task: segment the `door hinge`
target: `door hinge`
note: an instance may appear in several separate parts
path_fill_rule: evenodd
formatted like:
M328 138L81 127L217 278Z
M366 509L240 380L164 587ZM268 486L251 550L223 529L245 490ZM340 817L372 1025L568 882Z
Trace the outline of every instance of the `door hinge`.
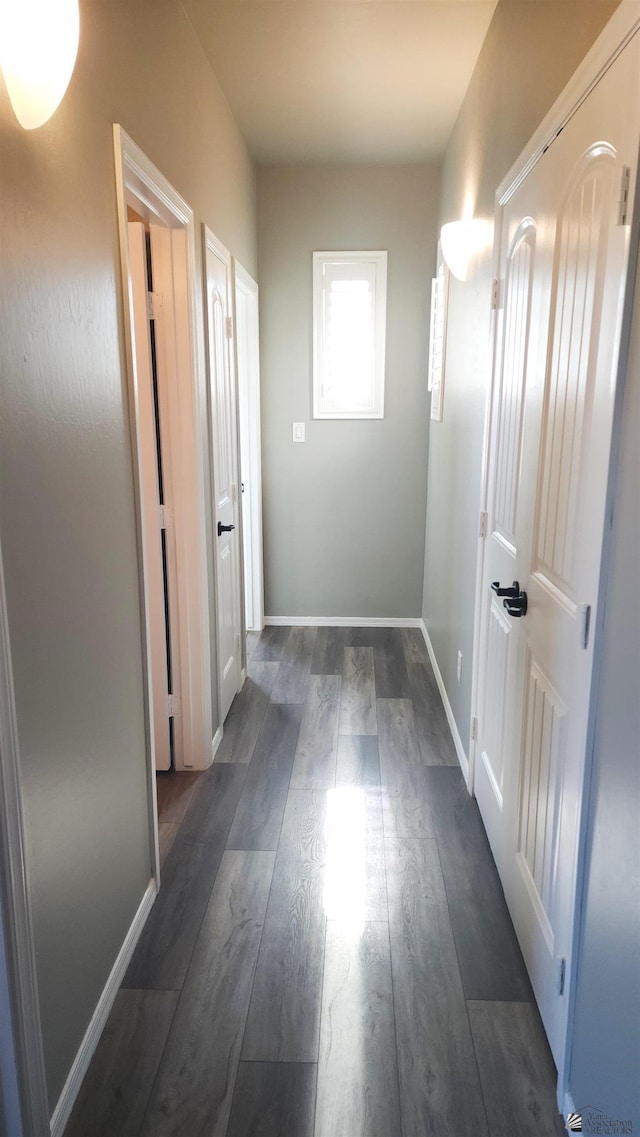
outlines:
M621 176L620 195L618 201L618 215L617 224L624 227L628 222L629 195L631 170L629 166L623 166Z
M233 320L231 316L227 316L225 319L225 330L227 339L233 339Z
M148 291L147 294L147 318L150 320L156 319L162 307L162 299L160 293Z
M581 648L585 651L588 647L590 634L591 616L591 605L583 604L580 608L580 636Z
M180 701L179 696L172 694L168 694L167 698L168 700L167 707L168 705L168 716L176 718L180 712Z
M480 512L479 527L479 537L482 539L486 538L487 534L488 524L488 514L485 510Z
M477 741L478 735L478 721L477 716L473 716L471 720L471 737L472 741Z
M160 528L165 530L171 527L173 522L173 513L171 507L165 504L161 504L159 507L159 518Z
M241 649L241 637L240 633L236 633L235 638L235 650L236 654L239 654Z
M492 281L492 288L491 309L496 310L500 308L501 304L501 281L497 278Z
M560 962L558 992L560 996L564 995L566 978L566 958L563 957Z

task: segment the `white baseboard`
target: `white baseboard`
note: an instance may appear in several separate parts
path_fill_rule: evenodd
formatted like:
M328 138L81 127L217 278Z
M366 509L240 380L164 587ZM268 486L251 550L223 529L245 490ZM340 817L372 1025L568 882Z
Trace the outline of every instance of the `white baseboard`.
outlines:
M301 617L267 616L264 623L268 626L352 627L408 627L417 628L421 626L421 618L413 617L400 617L396 618L376 617L369 618L361 617L325 617L311 616Z
M51 1137L61 1137L68 1121L79 1090L105 1025L128 966L156 896L157 890L155 880L150 880L106 983L51 1118Z
M216 732L212 741L212 760L214 759L217 751L221 743L223 735L223 730L222 726L219 726L216 731Z
M469 760L461 739L445 686L425 622L421 618L419 625L423 635L436 680L442 699L449 726L451 731L457 755L467 786L469 782Z

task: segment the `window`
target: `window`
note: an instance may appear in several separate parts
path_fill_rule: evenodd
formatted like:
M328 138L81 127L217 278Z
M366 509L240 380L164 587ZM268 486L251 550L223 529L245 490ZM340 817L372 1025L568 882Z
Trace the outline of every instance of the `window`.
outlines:
M314 343L313 418L382 418L384 414L384 386L387 252L383 251L359 252L313 252L313 331Z

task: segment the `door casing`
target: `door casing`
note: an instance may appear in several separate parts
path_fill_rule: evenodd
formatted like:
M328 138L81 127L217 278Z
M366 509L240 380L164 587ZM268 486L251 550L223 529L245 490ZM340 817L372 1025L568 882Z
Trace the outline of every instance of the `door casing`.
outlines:
M258 312L258 285L237 260L233 258L234 321L238 394L242 520L242 552L244 588L244 609L246 629L260 632L264 626L263 544L262 525L261 438Z
M175 329L175 371L172 377L172 398L168 426L171 441L170 498L173 503L178 611L177 648L181 683L180 710L176 725L180 731L180 768L206 769L212 761L212 737L210 656L206 634L209 607L205 534L204 461L200 427L205 411L205 392L202 366L202 340L196 313L196 278L195 225L191 208L118 124L113 127L122 278L126 359L129 393L139 554L139 574L143 623L143 664L145 671L145 703L150 827L155 880L159 882L159 862L155 768L152 725L149 588L144 539L143 510L150 508L157 512L157 502L147 506L141 466L141 428L131 304L127 232L127 208L130 204L141 217L171 231L172 257L163 279L153 286L167 290L163 302L171 305Z

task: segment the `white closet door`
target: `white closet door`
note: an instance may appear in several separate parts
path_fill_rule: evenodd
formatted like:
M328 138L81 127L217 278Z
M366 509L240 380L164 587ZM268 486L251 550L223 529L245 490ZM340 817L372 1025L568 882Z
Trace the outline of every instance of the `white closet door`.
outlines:
M616 375L631 218L620 224L620 200L627 175L632 199L638 151L640 100L627 97L637 89L640 53L637 35L612 65L503 209L500 237L503 304L493 385L489 473L488 526L484 567L478 762L475 789L554 1056L559 1064L566 1034L567 990L563 984L572 951L579 816L582 798L593 646L587 613L593 626L598 591ZM510 587L517 580L516 596L499 596L490 586Z

